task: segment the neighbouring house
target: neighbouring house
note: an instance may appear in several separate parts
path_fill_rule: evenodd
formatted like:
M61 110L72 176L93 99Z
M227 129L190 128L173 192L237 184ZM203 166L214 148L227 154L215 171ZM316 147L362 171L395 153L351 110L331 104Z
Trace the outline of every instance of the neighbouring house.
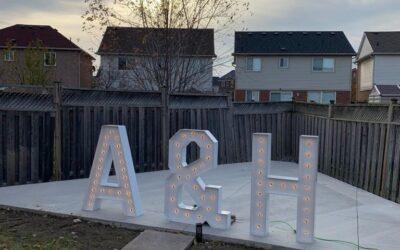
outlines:
M161 86L168 86L170 92L213 92L213 61L216 56L214 49L214 29L172 29L150 28L120 27L108 27L105 32L101 44L97 53L101 58L101 63L97 77L97 83L98 87L138 90L159 91Z
M225 93L229 92L233 92L235 88L235 70L233 70L229 72L221 77L219 81L220 91L221 92L225 92Z
M44 25L24 25L18 24L0 30L0 83L5 84L42 84L34 81L39 81L44 80L50 84L56 81L60 81L64 87L79 88L88 88L92 87L93 79L93 57L64 36L55 29L50 26Z
M352 76L351 93L351 102L353 103L357 102L357 89L358 77L357 68L353 68L352 71Z
M231 71L220 77L213 77L213 84L214 92L225 93L230 93L234 91L235 83L235 70L231 70Z
M371 90L368 98L368 102L371 103L389 103L393 100L397 100L398 103L400 100L400 84L395 84L397 85L390 84L392 85L374 85L373 89Z
M365 32L363 35L356 59L356 61L358 68L357 102L366 102L369 100L369 96L373 90L375 85L397 85L400 81L400 32Z
M235 46L234 53L236 72L235 101L243 102L289 101L293 100L306 102L327 103L332 100L338 103L351 103L352 58L356 53L343 32L339 31L329 32L235 32Z

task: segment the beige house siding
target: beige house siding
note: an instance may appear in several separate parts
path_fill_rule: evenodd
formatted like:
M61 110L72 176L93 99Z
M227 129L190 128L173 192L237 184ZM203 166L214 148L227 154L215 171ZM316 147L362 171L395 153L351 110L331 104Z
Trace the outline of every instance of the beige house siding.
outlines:
M371 45L369 41L364 34L361 44L362 44L359 51L357 58L362 58L373 53L373 50Z
M373 58L370 58L359 63L358 68L359 68L360 76L359 81L360 91L371 90L373 86L374 82L374 62Z
M351 80L352 60L352 56L324 56L335 59L335 68L334 72L313 72L312 65L313 56L289 56L289 67L285 69L279 68L279 60L282 56L262 56L261 72L252 72L246 70L246 56L236 56L236 89L259 90L265 89L272 90L338 90L351 91Z

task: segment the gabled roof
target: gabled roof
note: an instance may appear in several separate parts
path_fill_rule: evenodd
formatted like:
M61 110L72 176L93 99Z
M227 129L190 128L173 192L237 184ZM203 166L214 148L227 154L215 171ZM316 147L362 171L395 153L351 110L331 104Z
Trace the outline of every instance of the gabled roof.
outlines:
M167 30L159 28L145 28L123 27L107 27L98 51L98 54L112 54L141 55L165 54L168 46L169 54L177 54L181 56L202 56L215 57L214 44L214 29L169 29ZM169 39L167 44L166 36L167 31Z
M394 85L374 85L374 88L380 96L385 97L400 97L400 85L398 84Z
M235 78L235 70L231 70L231 71L221 77L221 80L234 80Z
M42 41L46 47L51 48L59 48L72 49L79 50L80 48L72 42L50 26L38 25L22 25L18 24L0 30L0 46L6 46L7 42L12 42L15 47L28 47L31 42L38 39Z
M254 32L249 31L245 32L235 32L235 47L234 54L273 55L322 55L326 54L335 55L355 55L355 52L345 35L342 31L308 32Z
M25 48L29 46L32 41L38 40L42 41L45 47L50 49L71 50L82 51L87 54L91 57L90 55L60 33L55 29L50 26L46 25L27 25L17 24L12 26L0 29L0 47L6 47L7 43L11 42L14 48Z
M373 50L373 53L377 54L378 53L390 54L391 53L400 53L400 32L398 31L394 31L392 32L365 32L366 37L370 43Z

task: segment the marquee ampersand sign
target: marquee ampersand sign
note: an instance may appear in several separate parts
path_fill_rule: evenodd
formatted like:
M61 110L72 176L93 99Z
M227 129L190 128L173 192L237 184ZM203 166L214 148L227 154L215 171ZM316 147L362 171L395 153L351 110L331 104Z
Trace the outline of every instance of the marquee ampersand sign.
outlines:
M301 136L299 148L299 177L274 176L270 174L271 164L271 134L266 134L258 133L253 135L252 152L253 173L252 173L250 231L252 235L260 236L264 236L268 234L269 220L269 194L288 195L297 197L297 229L296 238L298 242L305 243L312 243L314 239L315 202L316 194L316 188L318 164L318 136Z
M128 139L125 126L107 125L102 127L91 170L89 181L89 187L85 197L83 210L92 211L99 209L101 204L101 200L106 199L114 200L122 202L125 216L138 216L143 213L135 172ZM113 162L116 175L116 182L111 182L107 179Z
M228 211L221 211L221 205L222 189L220 186L206 185L200 175L212 169L217 167L218 147L218 143L214 136L208 131L204 130L188 130L184 129L177 132L169 141L169 168L171 173L166 182L165 205L165 215L171 221L189 224L204 223L206 220L211 227L221 229L226 229L230 227L231 223L231 213ZM200 150L200 158L191 164L187 164L186 157L186 148L192 141L196 143ZM192 197L196 204L192 205L184 204L182 198L183 188Z

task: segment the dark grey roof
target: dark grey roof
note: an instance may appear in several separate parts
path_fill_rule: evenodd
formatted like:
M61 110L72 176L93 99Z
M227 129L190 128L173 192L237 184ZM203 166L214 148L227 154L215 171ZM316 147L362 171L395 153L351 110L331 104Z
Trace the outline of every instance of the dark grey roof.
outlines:
M400 90L399 85L375 85L379 92L382 97L392 97L390 96L396 97L400 97Z
M234 54L288 54L286 55L295 54L330 54L355 55L355 52L345 35L342 31L323 32L235 32L235 47Z
M221 80L229 80L233 79L234 81L235 77L235 70L233 70L229 72L221 77Z
M165 29L159 28L146 28L124 27L107 27L99 48L98 54L117 54L140 55L149 55L169 53L184 56L202 56L215 57L214 38L214 29L169 29L168 34L169 40L166 39L166 33Z
M400 53L400 32L365 32L365 34L367 38L370 43L374 53Z

